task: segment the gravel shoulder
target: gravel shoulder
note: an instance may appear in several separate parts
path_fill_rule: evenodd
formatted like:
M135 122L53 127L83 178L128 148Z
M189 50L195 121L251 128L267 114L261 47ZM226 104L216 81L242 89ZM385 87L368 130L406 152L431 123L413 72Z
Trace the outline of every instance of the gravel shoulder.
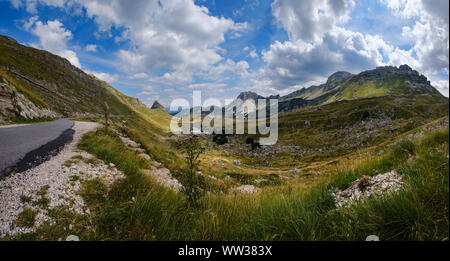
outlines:
M100 161L96 164L88 163L81 161L77 162L70 159L79 158L89 159L93 156L76 148L77 143L85 133L95 130L100 124L89 122L76 122L72 128L74 131L73 140L64 146L60 152L45 162L28 170L8 176L0 180L0 238L9 235L32 232L38 227L46 222L53 222L47 215L48 210L60 206L67 206L69 210L82 215L90 213L89 209L86 208L83 199L77 192L81 187L81 181L97 178L100 178L106 185L111 184L117 179L123 177L123 173L119 171L113 166L107 165ZM35 224L31 227L19 227L15 222L18 216L25 208L29 208L36 212ZM42 189L45 189L45 196L48 200L48 205L44 207L36 204L42 196ZM74 175L78 177L77 180L73 180ZM71 165L66 163L71 161Z

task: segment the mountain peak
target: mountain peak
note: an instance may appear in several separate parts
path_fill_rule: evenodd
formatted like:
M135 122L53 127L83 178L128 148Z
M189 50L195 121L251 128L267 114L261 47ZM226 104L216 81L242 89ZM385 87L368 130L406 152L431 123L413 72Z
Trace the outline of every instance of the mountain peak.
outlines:
M152 109L163 109L163 110L165 109L163 105L162 105L156 100L155 100L151 108Z
M248 92L241 92L237 98L237 99L241 99L242 101L246 101L248 99L256 100L259 99L264 99L264 97L256 93L251 91L246 91Z
M328 79L326 83L326 90L329 90L334 88L352 76L354 75L350 73L343 71L337 71L328 77Z

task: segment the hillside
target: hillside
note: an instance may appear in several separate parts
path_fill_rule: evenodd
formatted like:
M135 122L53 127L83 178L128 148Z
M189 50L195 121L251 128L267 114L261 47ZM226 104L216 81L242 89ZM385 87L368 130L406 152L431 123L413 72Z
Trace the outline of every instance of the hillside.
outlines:
M312 100L318 97L335 88L353 75L351 73L340 71L331 75L328 79L326 83L316 86L312 86L308 88L304 88L289 94L285 96L281 97L280 101L289 100L295 98L301 98L307 100Z
M92 75L87 74L71 64L65 59L48 52L29 47L23 46L10 37L0 35L0 122L35 120L42 118L67 117L84 117L101 116L107 111L111 116L118 115L125 117L139 111L145 111L146 106L135 98L126 96Z
M347 72L340 71L333 74L329 77L326 83L317 86L313 86L295 91L279 98L279 111L282 112L290 111L304 107L320 105L338 101L387 96L400 96L404 97L423 96L427 96L439 102L443 101L444 96L431 85L428 79L407 65L402 65L397 68L393 66L378 67L372 70L364 71L358 74L354 75Z

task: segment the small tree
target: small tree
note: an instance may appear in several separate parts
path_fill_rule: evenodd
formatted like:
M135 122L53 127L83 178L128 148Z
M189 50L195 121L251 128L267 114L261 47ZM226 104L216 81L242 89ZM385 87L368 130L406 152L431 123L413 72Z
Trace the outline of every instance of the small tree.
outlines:
M200 162L199 156L203 153L205 149L199 140L198 136L193 135L183 140L179 144L186 154L186 159L188 167L186 173L182 176L182 180L183 186L181 192L185 194L188 202L191 206L198 206L198 201L205 193L205 180L203 175L197 173Z

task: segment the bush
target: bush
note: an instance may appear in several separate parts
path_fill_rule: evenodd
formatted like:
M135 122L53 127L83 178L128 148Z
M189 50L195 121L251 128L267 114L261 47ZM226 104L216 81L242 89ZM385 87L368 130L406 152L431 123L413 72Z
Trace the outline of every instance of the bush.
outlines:
M254 142L253 138L249 137L247 138L246 139L245 143L248 144L253 144Z
M217 134L219 135L213 135L213 142L214 142L219 145L222 145L228 143L228 139L226 135L222 134Z
M179 145L186 153L186 159L188 168L182 176L182 182L183 186L181 192L185 194L188 203L192 206L198 206L198 201L205 193L205 181L203 175L197 173L200 162L199 157L203 153L205 149L202 145L198 139L198 137L194 135L182 141Z

